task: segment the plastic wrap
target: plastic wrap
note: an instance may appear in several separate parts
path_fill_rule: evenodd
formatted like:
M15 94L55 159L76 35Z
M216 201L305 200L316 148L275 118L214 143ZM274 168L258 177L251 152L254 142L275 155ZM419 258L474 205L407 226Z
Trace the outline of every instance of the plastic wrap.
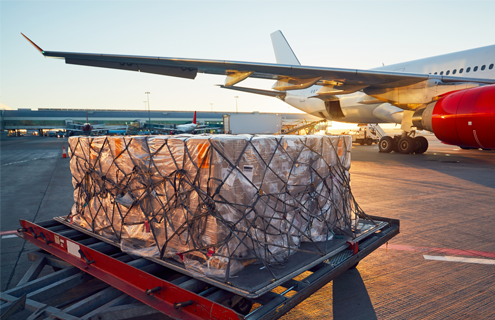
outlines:
M71 168L74 191L74 205L67 219L72 223L120 243L122 250L137 255L162 259L172 258L184 264L186 269L204 276L227 279L250 263L259 262L269 266L282 264L296 252L302 242L330 241L335 233L348 233L352 231L361 212L350 192L349 179L351 136L263 136L241 135L181 135L176 136L74 137L69 138L71 154Z

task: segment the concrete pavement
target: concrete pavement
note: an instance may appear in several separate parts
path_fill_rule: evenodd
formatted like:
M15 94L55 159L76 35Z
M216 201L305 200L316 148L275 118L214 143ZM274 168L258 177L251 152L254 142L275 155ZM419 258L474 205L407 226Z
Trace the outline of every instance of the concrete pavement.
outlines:
M0 206L1 216L1 231L13 230L19 227L19 218L37 222L49 219L56 215L61 215L69 212L73 201L71 192L72 186L68 158L62 159L62 146L68 147L67 139L30 136L9 138L1 143L0 169L1 173L1 202ZM1 287L2 291L15 285L29 267L30 263L27 259L26 252L34 249L35 247L18 238L2 237L0 244L1 252Z
M438 142L433 136L429 136L431 147L425 155L380 154L376 146L353 146L352 153L351 181L354 196L367 214L401 219L401 233L386 247L379 249L363 260L359 265L323 288L285 315L284 319L483 319L495 318L495 265L460 262L426 260L423 255L476 258L495 261L495 151L464 150ZM62 146L67 144L66 139L31 137L2 140L1 151L1 231L16 229L20 218L37 222L67 213L72 204L72 189L68 159L62 159ZM17 238L6 238L1 240L2 291L15 285L30 265L25 253L34 248Z

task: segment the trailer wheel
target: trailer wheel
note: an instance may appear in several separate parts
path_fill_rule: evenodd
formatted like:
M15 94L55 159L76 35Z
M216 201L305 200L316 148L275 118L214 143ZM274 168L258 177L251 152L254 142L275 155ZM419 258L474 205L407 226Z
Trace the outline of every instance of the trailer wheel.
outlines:
M366 144L369 146L372 145L373 141L371 138L367 138L366 140Z
M248 315L251 310L253 303L253 302L244 298L240 300L232 309L238 313L242 314L243 315Z

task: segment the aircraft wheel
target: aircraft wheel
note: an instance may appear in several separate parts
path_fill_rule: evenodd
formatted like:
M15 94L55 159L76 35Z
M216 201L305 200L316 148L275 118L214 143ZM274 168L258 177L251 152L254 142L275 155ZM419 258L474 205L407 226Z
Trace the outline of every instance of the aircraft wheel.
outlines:
M373 142L372 139L368 138L366 139L366 143L368 146L372 145Z
M416 145L416 144L413 138L407 136L400 139L398 145L398 151L403 154L409 154L415 151Z
M428 141L425 137L421 136L417 136L419 137L415 137L414 140L416 142L416 146L415 153L418 154L422 154L427 151L429 145Z
M379 152L385 153L389 153L393 151L393 147L394 143L393 138L388 136L384 136L386 137L382 137L379 142Z

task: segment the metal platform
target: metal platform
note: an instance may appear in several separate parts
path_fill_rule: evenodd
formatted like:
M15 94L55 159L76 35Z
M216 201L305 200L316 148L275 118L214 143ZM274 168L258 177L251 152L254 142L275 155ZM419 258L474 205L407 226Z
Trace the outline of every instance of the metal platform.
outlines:
M274 288L320 263L342 252L349 248L349 241L359 242L376 232L386 227L389 223L381 221L374 222L366 220L361 220L357 226L359 231L354 239L349 236L343 235L338 239L333 239L327 242L311 243L301 243L300 251L293 254L286 263L284 263L283 268L267 268L262 264L250 264L230 278L225 282L221 280L202 276L200 280L215 286L247 298L256 298L268 292ZM150 260L158 264L168 267L191 277L198 278L198 274L186 269L184 265L173 259L166 259L162 260L157 258L145 257L145 259ZM116 242L104 237L97 235L86 229L71 224L63 217L56 217L55 220L88 235L92 236L100 240L120 248L120 243Z
M89 234L71 228L54 220L36 224L26 221L21 221L21 228L18 235L64 261L45 255L43 261L58 261L58 267L67 267L48 276L52 281L42 278L34 280L36 273L42 263L38 261L32 267L36 272L26 275L17 287L0 294L2 313L14 312L23 304L30 310L38 314L34 319L40 315L65 319L75 319L96 317L96 310L102 314L121 310L123 316L127 309L140 308L149 312L153 311L149 306L175 319L276 319L287 312L303 300L393 237L399 232L399 221L373 217L382 226L377 229L370 229L350 247L346 244L345 248L327 259L315 264L304 274L294 272L270 291L253 298L245 298L235 293L204 281L193 278L165 265L137 257L133 257L123 252L119 248ZM92 276L109 285L97 292L93 292L63 304L51 305L42 300L61 293L75 283L88 281Z

